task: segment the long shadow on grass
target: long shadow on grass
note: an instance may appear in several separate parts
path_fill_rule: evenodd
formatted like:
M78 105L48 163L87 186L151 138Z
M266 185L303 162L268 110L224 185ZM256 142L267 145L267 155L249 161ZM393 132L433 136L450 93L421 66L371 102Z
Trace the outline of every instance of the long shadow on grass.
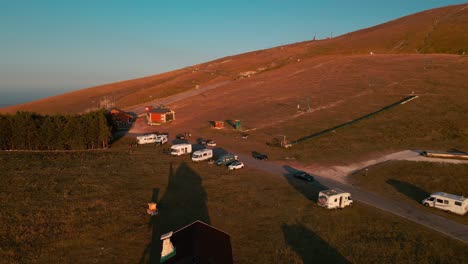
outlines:
M316 180L317 177L311 174L311 176L314 176L315 180L311 182L305 181L305 180L294 177L294 173L300 171L296 169L286 165L285 164L284 168L286 172L283 176L284 176L290 185L292 186L304 196L309 200L317 202L318 193L323 190L329 189Z
M157 233L158 220L159 220L157 216L151 216L150 220L148 223L148 228L152 228L152 239L150 243L148 244L143 253L139 263L157 263L152 261L151 257L154 255L152 251L154 247L151 245L155 245L158 243L157 236L156 231ZM152 195L151 202L158 203L159 189L153 189ZM150 260L147 260L148 255L150 256Z
M419 202L428 197L431 194L424 190L412 184L405 182L393 179L390 179L385 182L393 186L396 190L410 198L414 200Z
M313 232L302 225L298 224L288 225L283 223L282 228L283 234L286 242L302 259L304 263L350 263L335 249Z
M150 245L146 248L139 263L159 263L161 255L162 243L160 236L171 231L175 231L197 220L200 220L208 224L211 224L206 203L206 193L202 186L201 177L185 163L180 164L174 174L173 163L169 164L169 182L165 193L158 205L159 214L156 216L152 216L150 223L152 230L152 239Z

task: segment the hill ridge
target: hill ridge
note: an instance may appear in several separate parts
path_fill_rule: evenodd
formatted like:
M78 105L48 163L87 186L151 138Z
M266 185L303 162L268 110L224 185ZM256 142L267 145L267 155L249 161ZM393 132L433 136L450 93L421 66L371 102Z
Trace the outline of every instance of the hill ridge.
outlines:
M443 7L424 11L396 19L371 27L344 34L331 39L311 40L235 55L226 56L215 60L186 67L176 70L144 77L91 87L18 105L0 109L4 113L12 113L18 110L26 110L44 113L62 112L69 113L84 112L112 104L122 108L151 102L157 99L219 82L248 78L271 71L276 71L279 77L282 73L281 69L288 65L319 56L341 56L375 54L416 54L423 53L466 54L468 50L468 40L462 37L467 34L468 14L468 4L463 4Z

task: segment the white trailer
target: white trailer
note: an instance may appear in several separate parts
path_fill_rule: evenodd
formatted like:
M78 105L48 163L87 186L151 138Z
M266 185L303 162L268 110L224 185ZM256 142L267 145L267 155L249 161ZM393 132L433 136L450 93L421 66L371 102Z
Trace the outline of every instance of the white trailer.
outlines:
M178 156L182 155L189 154L192 152L192 145L187 143L181 143L183 144L178 144L171 146L171 150L170 154L174 156Z
M198 150L194 152L193 153L192 157L192 161L196 162L201 161L208 160L213 158L213 150L211 149L201 149L203 150Z
M324 207L328 209L343 208L352 205L353 201L351 197L351 194L338 189L329 189L331 190L326 190L319 192L318 197L318 202L317 200L318 205Z
M159 135L153 134L144 134L146 135L138 136L136 138L137 144L145 144L156 143L157 137Z
M168 140L168 139L167 135L166 135L147 134L140 136L138 136L136 138L137 144L148 144L153 143L161 145L167 142Z
M466 214L468 210L468 198L462 197L464 196L459 196L443 192L437 192L432 194L427 198L422 201L425 206L437 208L448 212L452 212L457 214L462 215Z

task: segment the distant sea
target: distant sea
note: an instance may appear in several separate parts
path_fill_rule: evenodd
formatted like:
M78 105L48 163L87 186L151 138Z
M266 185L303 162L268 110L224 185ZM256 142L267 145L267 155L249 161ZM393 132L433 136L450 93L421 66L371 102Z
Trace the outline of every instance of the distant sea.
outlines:
M61 90L55 89L10 89L0 88L0 108L6 107L10 106L24 103L40 99L68 92L74 89L65 89Z

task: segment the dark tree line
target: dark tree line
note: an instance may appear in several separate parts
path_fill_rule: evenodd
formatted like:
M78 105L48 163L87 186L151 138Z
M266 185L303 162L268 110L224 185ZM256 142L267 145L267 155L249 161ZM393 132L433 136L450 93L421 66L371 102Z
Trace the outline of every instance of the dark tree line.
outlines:
M5 150L75 150L84 149L107 148L112 135L112 126L107 111L103 110L99 110L80 115L41 115L36 113L19 111L14 115L0 115L0 149Z

